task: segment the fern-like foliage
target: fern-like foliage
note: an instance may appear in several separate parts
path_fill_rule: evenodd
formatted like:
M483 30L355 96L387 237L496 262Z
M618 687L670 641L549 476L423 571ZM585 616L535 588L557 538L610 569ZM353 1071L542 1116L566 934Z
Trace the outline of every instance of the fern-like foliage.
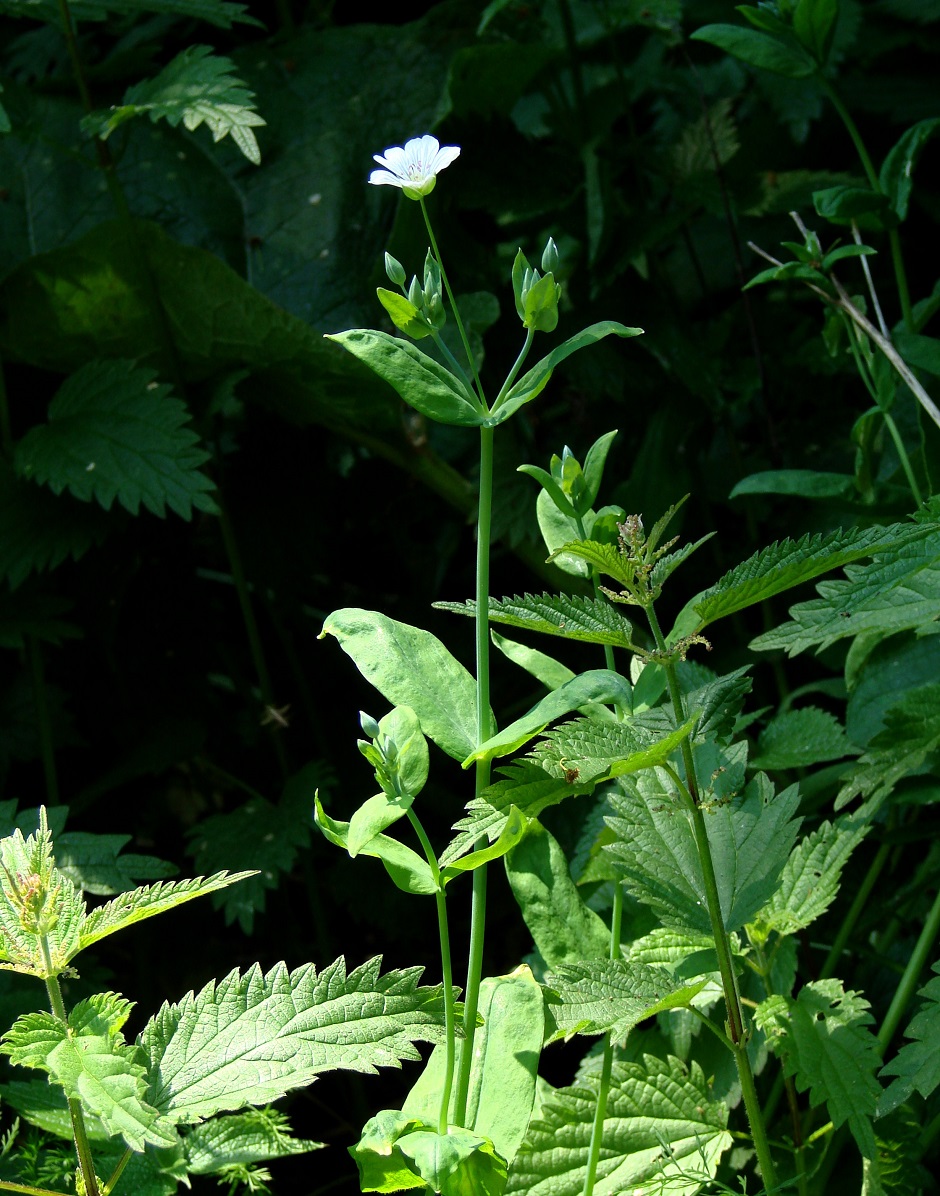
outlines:
M756 1025L764 1031L773 1050L782 1058L786 1074L794 1076L800 1091L809 1089L811 1102L815 1105L825 1102L832 1122L837 1127L847 1122L864 1157L873 1159L876 1149L872 1122L881 1089L875 1077L880 1061L877 1040L868 1028L873 1021L868 1004L858 993L844 991L839 980L830 979L807 983L796 998L775 995L760 1004L755 1012Z
M195 1122L213 1114L274 1101L290 1089L311 1083L322 1072L339 1068L373 1074L379 1066L399 1067L402 1060L419 1060L414 1041L443 1042L444 1007L441 986L419 987L420 967L379 974L379 957L348 973L342 957L319 972L309 963L291 972L281 963L265 974L257 964L243 974L237 971L172 1005L166 1003L145 1028L140 1038L149 1080L148 1102L175 1123Z
M810 925L827 910L837 894L842 871L849 857L868 832L870 825L867 820L844 816L833 823L825 822L816 830L801 840L791 853L772 897L755 916L749 929L752 936L764 941L773 930L782 936L794 934Z
M796 541L788 539L770 545L730 571L714 585L691 599L679 614L669 638L674 641L684 636L697 633L713 622L852 562L927 535L922 526L897 524L884 527L841 530L825 535L807 535Z
M546 979L547 999L556 1023L556 1032L546 1040L569 1039L577 1034L598 1035L609 1031L613 1040L623 1040L639 1022L664 1011L687 1006L704 985L705 979L688 986L675 981L666 968L649 966L638 962L609 959L557 965Z
M49 406L49 423L31 429L16 447L13 461L18 475L48 485L56 495L66 489L83 501L95 500L108 511L116 500L135 516L141 504L162 518L167 506L186 519L191 519L193 506L214 513L217 509L209 494L214 484L198 469L209 459L209 453L198 445L198 436L186 425L190 418L184 402L171 396L169 386L155 384L155 371L124 359L90 362L64 382Z
M527 594L499 600L490 599L489 616L491 622L583 642L619 647L629 651L634 650L631 640L632 626L609 603L586 597L543 593L539 595ZM464 603L438 602L432 604L438 609L474 616L476 612L476 602L471 600Z
M826 581L817 587L820 598L795 605L790 611L792 621L758 637L750 646L762 650L784 649L792 656L809 648L822 650L838 640L863 633L877 632L891 634L914 628L926 628L936 621L940 607L940 530L935 523L921 523L907 527L898 542L881 547L870 564L846 568L846 580Z
M154 123L163 118L174 127L181 123L192 132L205 122L216 143L229 134L244 155L254 164L260 164L260 151L253 129L266 123L255 110L254 94L233 74L235 67L230 59L215 55L209 46L198 45L189 47L173 59L157 76L128 88L122 104L106 112L93 112L83 119L82 128L88 134L105 139L119 126L133 117L146 113Z
M884 718L885 728L876 734L836 798L836 809L841 808L858 794L877 805L884 801L903 778L917 771L940 747L940 684L931 684L908 691L899 702L886 711Z
M896 1056L881 1071L881 1077L896 1077L882 1097L878 1107L879 1116L889 1113L909 1098L916 1089L926 1099L940 1086L940 963L935 963L932 968L935 976L918 992L923 1004L906 1029L905 1037L915 1040L903 1046Z
M720 1157L732 1142L726 1130L727 1107L710 1099L708 1082L697 1063L688 1066L674 1058L664 1061L645 1054L641 1062L613 1064L603 1129L603 1148L597 1168L597 1190L610 1193L665 1192L673 1196L693 1196L715 1173ZM525 1193L529 1196L576 1196L583 1192L600 1080L600 1076L588 1076L574 1086L554 1091L543 1106L539 1118L530 1123L524 1144L514 1159L506 1189L507 1194Z

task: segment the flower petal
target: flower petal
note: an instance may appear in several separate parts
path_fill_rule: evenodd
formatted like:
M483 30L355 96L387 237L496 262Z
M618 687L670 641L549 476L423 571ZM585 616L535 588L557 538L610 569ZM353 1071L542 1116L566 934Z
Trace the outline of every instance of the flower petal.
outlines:
M376 170L371 172L368 180L370 184L377 185L390 185L398 187L404 186L407 180L387 170Z
M431 165L431 169L435 174L454 162L461 152L460 147L456 146L446 146L439 149L435 156Z

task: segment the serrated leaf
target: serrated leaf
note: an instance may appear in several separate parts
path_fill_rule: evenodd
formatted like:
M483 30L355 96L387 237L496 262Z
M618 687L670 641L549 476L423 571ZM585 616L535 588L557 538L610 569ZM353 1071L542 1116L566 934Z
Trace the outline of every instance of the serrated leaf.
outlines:
M162 882L123 893L88 914L81 925L79 950L130 926L174 908L194 899L214 892L252 876L254 872L227 873L221 872L212 876L176 881Z
M925 533L923 528L899 524L886 527L841 530L825 535L807 535L796 541L787 539L768 546L724 575L716 584L691 599L680 613L668 638L673 642L685 635L696 634L711 623L851 562L923 537Z
M617 545L593 540L582 540L569 541L553 551L548 560L553 561L558 557L570 556L583 561L592 568L625 584L632 582L632 569L626 565Z
M178 1124L275 1100L290 1089L309 1084L322 1072L339 1068L372 1074L381 1066L399 1067L402 1060L419 1060L415 1041L443 1041L443 1000L441 986L418 987L422 968L394 970L380 978L378 956L348 973L342 957L318 973L312 963L290 972L282 962L265 974L257 964L241 975L237 970L173 1005L165 1004L139 1036L146 1059L150 1103Z
M632 651L631 626L610 603L594 598L543 593L539 595L528 594L489 601L489 620L493 622L582 642L606 645ZM472 599L464 603L438 602L433 604L435 608L475 616L477 604Z
M174 1129L146 1100L145 1069L137 1059L137 1049L126 1045L120 1032L132 1005L114 993L102 993L78 1003L70 1013L67 1023L50 1013L39 1012L22 1016L3 1037L2 1049L16 1065L42 1069L63 1089L69 1098L81 1099L82 1105L96 1116L111 1135L120 1135L132 1150L143 1151L147 1145L172 1146L177 1141Z
M49 423L31 429L16 446L13 463L19 476L48 485L57 496L66 489L83 501L95 500L108 511L116 500L134 516L142 505L162 518L167 506L185 519L191 519L193 507L210 512L218 510L209 495L214 485L198 468L208 460L210 453L199 447L197 434L184 426L191 419L184 403L171 396L169 386L154 384L156 372L126 359L87 363L62 384L49 407Z
M66 832L55 839L55 854L57 870L70 878L79 890L101 896L108 896L133 889L139 880L171 877L177 870L175 865L151 856L122 852L132 837L121 835L103 835L80 832Z
M187 1170L190 1174L212 1174L234 1164L247 1164L292 1156L322 1148L325 1143L293 1137L290 1126L284 1114L269 1108L249 1109L241 1113L220 1116L198 1125L185 1135L184 1142Z
M750 762L754 768L772 770L799 768L842 758L858 750L847 740L843 727L833 715L817 707L810 706L788 711L771 721L760 735L757 754Z
M904 1045L893 1059L882 1068L880 1077L897 1077L882 1095L878 1105L878 1117L888 1114L909 1098L915 1090L924 1098L930 1097L940 1084L940 963L933 963L932 970L936 975L917 993L923 1003L905 1030L905 1037L915 1040Z
M842 871L849 857L868 832L870 825L866 820L843 816L834 823L824 822L794 848L781 874L777 888L770 899L754 917L751 928L754 936L765 940L771 931L784 935L792 935L810 925L827 910L837 894Z
M840 809L858 794L879 804L891 793L900 780L921 768L925 760L940 747L940 684L919 687L904 694L900 701L885 712L884 727L871 741L837 796L835 806Z
M820 651L841 639L867 632L892 633L929 624L937 619L940 611L940 532L935 523L914 525L896 542L875 549L872 563L864 566L851 566L845 569L847 580L825 581L816 588L820 598L794 605L789 611L792 621L756 638L750 646L757 650L784 649L792 656L813 646Z
M727 1110L723 1104L710 1100L707 1081L697 1063L688 1067L673 1057L666 1062L645 1054L641 1063L614 1063L603 1127L603 1147L597 1168L596 1192L611 1193L663 1190L673 1196L691 1196L715 1173L721 1156L732 1142L726 1130ZM533 1122L510 1172L507 1194L526 1192L530 1196L578 1196L583 1190L600 1077L594 1074L575 1086L554 1091L547 1099L539 1119Z
M844 992L840 980L831 979L807 983L795 999L776 995L761 1003L755 1011L755 1023L764 1031L773 1050L782 1058L786 1074L795 1077L799 1091L809 1090L812 1105L825 1103L834 1127L847 1123L863 1155L869 1159L875 1154L875 1140L871 1122L881 1090L875 1076L880 1061L877 1041L868 1027L874 1020L868 1012L869 1004L857 992Z
M601 779L611 779L664 763L691 733L695 725L694 718L663 736L637 723L603 721L596 718L580 718L566 723L548 732L529 754L542 768L559 776L574 774L579 784L596 783Z
M105 112L93 112L82 120L82 131L105 140L119 126L134 116L146 113L154 123L163 118L174 127L182 122L186 130L193 131L205 122L216 143L229 134L244 155L256 165L260 165L260 152L253 129L266 123L255 110L254 94L233 73L236 68L230 59L215 55L209 46L193 45L181 52L155 77L132 86L125 94L123 103Z
M728 24L713 24L702 27L691 34L692 39L708 42L752 66L794 79L804 78L814 73L816 65L811 57L794 41L790 43L756 29Z
M750 666L746 666L692 688L687 681L684 685L681 670L687 666L680 666L680 686L683 690L683 699L686 712L697 719L692 742L701 743L708 739L724 742L730 739L745 699L752 687L752 680L748 674ZM676 716L670 702L642 712L635 722L660 736L676 729ZM640 693L649 665L642 672L634 696Z
M28 1081L11 1081L3 1085L3 1100L6 1105L31 1124L59 1137L71 1140L73 1130L67 1099L62 1089L49 1083L46 1079ZM86 1132L92 1141L103 1142L110 1140L110 1135L104 1128L98 1118L85 1113Z
M596 1035L609 1032L612 1041L622 1041L639 1022L667 1010L686 1007L704 986L705 980L687 986L677 982L665 968L648 966L634 960L609 959L555 966L546 978L547 996L558 1028L549 1042L562 1038L567 1041L576 1034Z
M658 914L664 925L699 933L711 932L700 859L689 814L680 803L671 779L661 768L621 781L622 793L609 799L617 815L606 820L618 839L604 848L615 860L629 891ZM705 824L715 868L723 925L731 933L752 919L771 896L793 846L800 823L794 817L799 805L799 792L795 785L776 795L768 778L760 773L738 795L708 803Z

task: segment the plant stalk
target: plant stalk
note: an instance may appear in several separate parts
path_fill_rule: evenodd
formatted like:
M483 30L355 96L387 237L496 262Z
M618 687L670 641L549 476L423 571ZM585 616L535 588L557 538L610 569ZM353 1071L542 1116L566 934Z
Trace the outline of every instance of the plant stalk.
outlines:
M935 940L940 930L940 891L938 891L927 918L877 1035L880 1052L884 1053L896 1031L906 1009L915 994L921 973L932 951Z
M603 1139L603 1131L613 1063L613 1042L609 1031L604 1044L601 1074L595 1110L584 1185L582 1191L582 1196L592 1196ZM617 882L614 892L609 958L615 960L620 958L620 947L623 901L623 889L621 884Z
M76 1152L85 1188L86 1196L101 1196L84 1120L82 1108L79 1099L69 1097L68 1104ZM54 1015L66 1025L68 1021L58 977L54 971L46 935L41 935L40 940L44 961L48 974L45 981L51 1009Z

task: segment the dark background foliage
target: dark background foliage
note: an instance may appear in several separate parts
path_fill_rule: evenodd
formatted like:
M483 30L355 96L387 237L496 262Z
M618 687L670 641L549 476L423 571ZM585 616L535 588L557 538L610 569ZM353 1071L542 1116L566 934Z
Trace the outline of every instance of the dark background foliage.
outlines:
M492 292L504 317L486 335L486 376L498 385L520 347L507 279L518 246L536 259L548 234L559 244L565 290L559 337L603 317L646 328L642 339L603 345L574 360L498 439L493 594L515 594L554 581L535 525L533 484L514 469L570 446L580 458L598 435L618 427L603 498L652 519L689 491L682 536L719 533L678 577L663 618L753 550L781 536L903 517L912 504L890 444L866 444L856 422L870 404L847 355L826 352L820 303L796 286L740 291L762 263L747 246L799 239L787 214L793 208L828 242L847 234L814 215L812 191L863 177L849 137L816 82L761 74L688 35L706 22L739 19L723 0L521 0L400 5L377 23L373 6L287 0L250 7L261 24L218 28L157 13L79 21L79 43L95 105L105 108L191 43L212 43L257 94L262 165L251 166L229 141L136 119L109 140L117 175L154 267L167 327L155 327L141 293L141 270L78 122L83 112L58 30L8 14L0 22L0 77L12 131L0 136L0 340L14 441L42 420L62 377L89 361L121 355L151 364L188 404L228 521L198 510L192 519L100 508L63 493L23 521L24 483L0 463L0 801L66 803L70 828L129 833L134 849L167 858L183 872L260 867L265 878L218 912L206 901L108 943L72 987L115 986L139 1003L139 1017L237 965L385 955L388 966L424 963L436 979L434 910L393 890L375 861L350 861L311 831L310 798L316 784L336 816L347 817L374 783L355 747L358 709L385 710L332 641L317 641L324 615L341 606L365 606L432 629L469 662L471 623L429 609L434 600L472 595L475 437L427 424L321 336L353 326L387 327L374 296L386 247L415 272L427 249L417 207L366 183L372 154L428 130L463 149L428 203L457 294ZM833 72L877 163L914 121L937 115L940 5L928 0L842 0ZM298 1133L334 1143L332 1150L274 1169L280 1192L354 1191L353 1169L343 1151L373 1109L399 1101L405 1080L329 1076L287 1103ZM927 147L903 237L914 299L933 292L938 204ZM757 667L752 708L776 708L788 689L818 684L821 705L840 692L835 652L782 673L769 662ZM755 471L787 468L845 474L842 494L728 497L735 484ZM530 947L500 876L494 874L488 972L508 971ZM434 768L426 797L428 831L440 846L470 793L465 777ZM923 480L937 467L937 438L910 401L895 413ZM761 617L723 623L708 664L723 671L742 663ZM508 719L538 696L532 682L497 659L494 704ZM900 318L884 234L872 232L873 270L889 324ZM232 577L243 569L269 678L260 680ZM0 985L4 1013L24 1008L36 996L11 978ZM548 1065L565 1081L574 1067L564 1049ZM54 746L55 779L43 765L42 727ZM863 290L857 262L844 263L846 285ZM456 900L458 955L465 932Z

